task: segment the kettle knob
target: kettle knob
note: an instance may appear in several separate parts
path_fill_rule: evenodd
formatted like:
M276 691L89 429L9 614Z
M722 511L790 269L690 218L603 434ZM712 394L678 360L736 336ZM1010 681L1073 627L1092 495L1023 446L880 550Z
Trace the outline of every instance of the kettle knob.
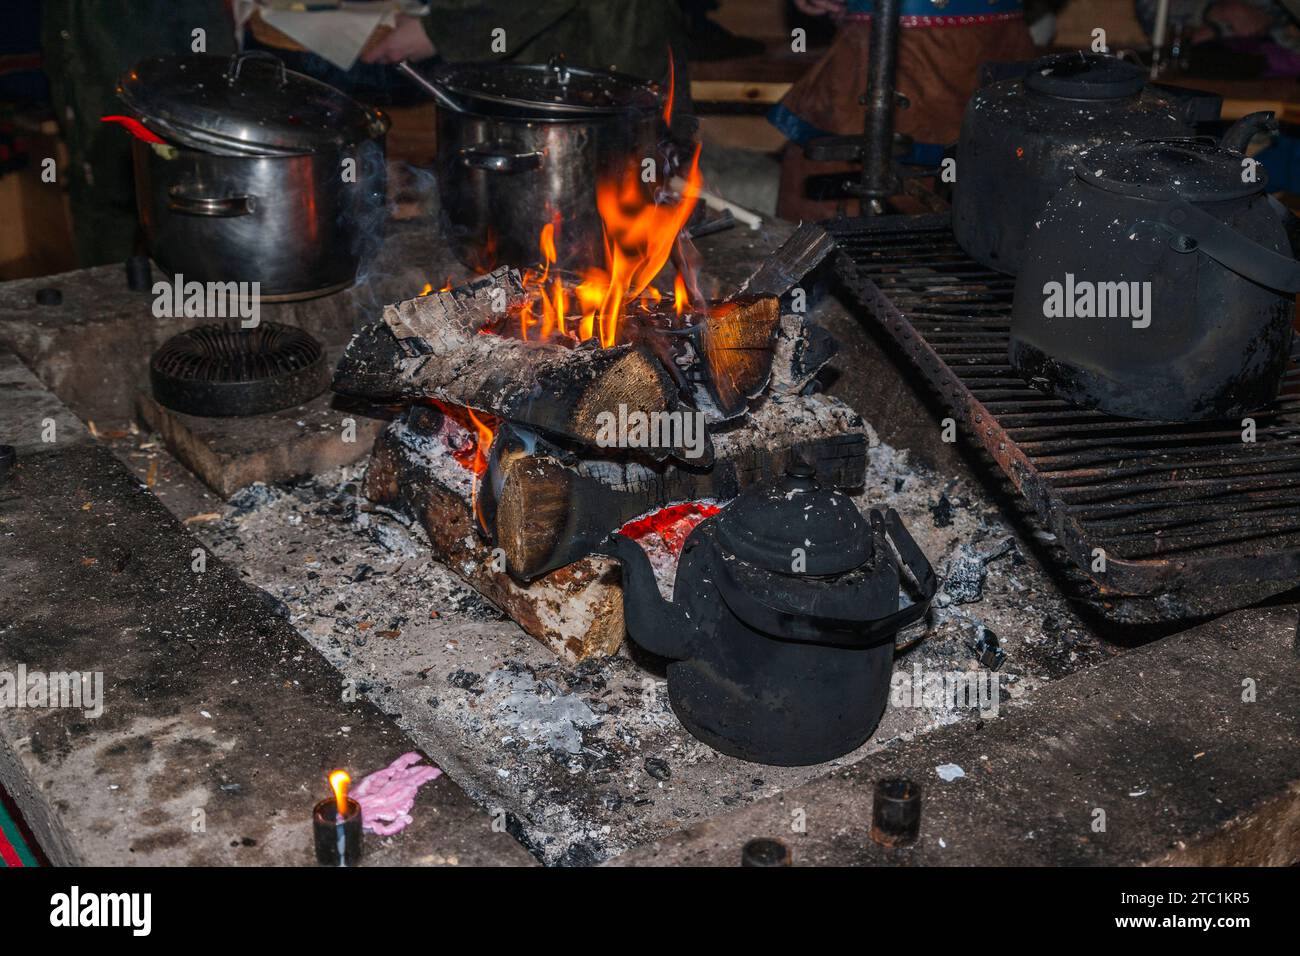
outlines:
M784 475L780 486L782 490L803 492L816 490L818 486L816 468L801 455L796 453L791 458L786 466Z

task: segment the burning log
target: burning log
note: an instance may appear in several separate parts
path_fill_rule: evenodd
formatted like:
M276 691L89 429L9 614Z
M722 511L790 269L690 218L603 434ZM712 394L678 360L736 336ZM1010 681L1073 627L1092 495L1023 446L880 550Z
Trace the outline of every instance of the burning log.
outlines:
M773 363L775 338L780 315L779 301L774 296L736 298L722 304L710 312L701 326L699 337L700 351L704 362L710 397L724 420L734 417L747 409L749 401L761 394L767 384Z
M382 321L356 334L338 367L333 384L335 391L386 403L434 398L591 446L610 442L609 423L626 421L628 410L649 414L678 410L677 388L671 376L647 346L640 344L599 348L530 342L484 332L523 298L517 273L502 269L461 288L408 300L385 308ZM685 457L685 448L654 446L643 451L652 458Z
M420 522L429 537L434 552L455 573L559 657L575 663L589 656L614 653L624 637L624 624L619 572L615 561L590 557L551 573L525 586L512 579L477 530L470 498L471 475L438 444L403 422L395 422L377 439L365 480L365 492L372 501L401 509Z
M673 503L707 500L725 503L751 484L781 475L793 455L798 454L816 466L821 481L845 489L861 488L865 472L867 442L861 418L840 402L815 395L766 400L743 424L714 436L715 460L710 468L672 465L651 466L626 460L580 459L538 438L505 427L494 442L478 503L480 521L492 542L503 549L510 574L525 582L587 556L607 534L633 519Z

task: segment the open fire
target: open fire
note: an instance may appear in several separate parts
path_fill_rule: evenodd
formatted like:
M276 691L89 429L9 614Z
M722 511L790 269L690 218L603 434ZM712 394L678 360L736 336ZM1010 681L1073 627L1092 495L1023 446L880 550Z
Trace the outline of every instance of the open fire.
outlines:
M687 291L697 283L692 272L695 255L681 250L681 232L696 206L702 185L697 145L676 202L653 202L642 183L639 165L630 161L622 175L600 182L597 188L597 204L604 227L606 257L603 266L593 265L580 276L567 275L556 268L556 239L564 223L558 214L543 227L538 238L540 264L521 273L526 300L508 310L504 320L480 333L505 335L526 341L576 346L587 341L606 349L627 340L626 316L631 313L679 328L694 306ZM467 440L452 450L457 461L474 475L474 497L477 501L478 481L487 469L489 452L500 422L497 417L445 402L430 401L463 430ZM651 284L677 250L672 310L661 309L665 295ZM426 283L419 295L429 295L435 291L432 283ZM449 277L438 292L452 289Z

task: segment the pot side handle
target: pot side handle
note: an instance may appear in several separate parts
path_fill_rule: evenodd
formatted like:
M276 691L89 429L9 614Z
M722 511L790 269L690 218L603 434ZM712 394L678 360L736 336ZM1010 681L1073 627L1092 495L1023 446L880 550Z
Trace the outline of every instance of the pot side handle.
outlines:
M254 214L256 202L252 196L220 197L191 196L172 190L168 195L167 206L169 210L183 214L208 217L227 218Z
M462 147L457 152L460 163L468 168L492 172L512 173L539 169L542 165L543 155L541 151L516 151L505 145L499 145L495 147Z
M1226 268L1262 286L1291 294L1300 293L1300 262L1293 258L1273 251L1248 238L1235 229L1184 200L1173 200L1160 205L1155 224L1173 236L1172 248L1181 253L1200 251Z

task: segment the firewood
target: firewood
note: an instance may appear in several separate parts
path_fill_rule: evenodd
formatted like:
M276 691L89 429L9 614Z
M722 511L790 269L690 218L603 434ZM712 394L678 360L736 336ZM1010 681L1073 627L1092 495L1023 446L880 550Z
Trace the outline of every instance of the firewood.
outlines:
M625 628L618 564L606 558L585 558L523 586L499 568L490 545L478 535L470 501L455 479L465 480L461 466L449 458L441 471L433 466L405 423L397 421L378 437L364 483L369 499L404 511L420 522L441 562L558 656L571 662L614 653L622 642Z
M724 419L734 417L746 409L749 401L761 394L768 381L773 361L775 338L780 312L778 300L772 296L746 297L730 299L711 310L700 328L699 345L706 372L710 396Z
M397 402L431 398L482 412L590 446L619 440L621 428L610 434L610 422L622 427L631 411L650 413L680 410L676 386L652 351L640 343L604 349L526 342L502 335L480 334L521 294L513 273L498 271L461 289L417 298L385 307L383 321L356 334L335 372L334 391L382 402ZM655 460L688 454L683 447L652 445L640 450Z
M781 396L800 394L838 351L838 343L829 332L803 315L788 314L781 317L775 344L771 375L767 388L770 395Z
M786 241L772 254L763 260L759 266L740 286L737 295L764 295L783 296L825 259L835 245L834 239L821 227L813 223L801 223Z
M479 515L491 541L503 549L509 571L519 580L528 580L587 556L602 538L628 521L669 504L705 499L726 502L750 485L779 476L795 453L814 464L823 483L847 489L862 487L868 445L861 418L835 399L818 396L797 396L766 401L739 426L715 436L715 459L710 468L670 465L651 466L626 460L580 459L535 437L505 427L494 442L487 473L480 487Z

